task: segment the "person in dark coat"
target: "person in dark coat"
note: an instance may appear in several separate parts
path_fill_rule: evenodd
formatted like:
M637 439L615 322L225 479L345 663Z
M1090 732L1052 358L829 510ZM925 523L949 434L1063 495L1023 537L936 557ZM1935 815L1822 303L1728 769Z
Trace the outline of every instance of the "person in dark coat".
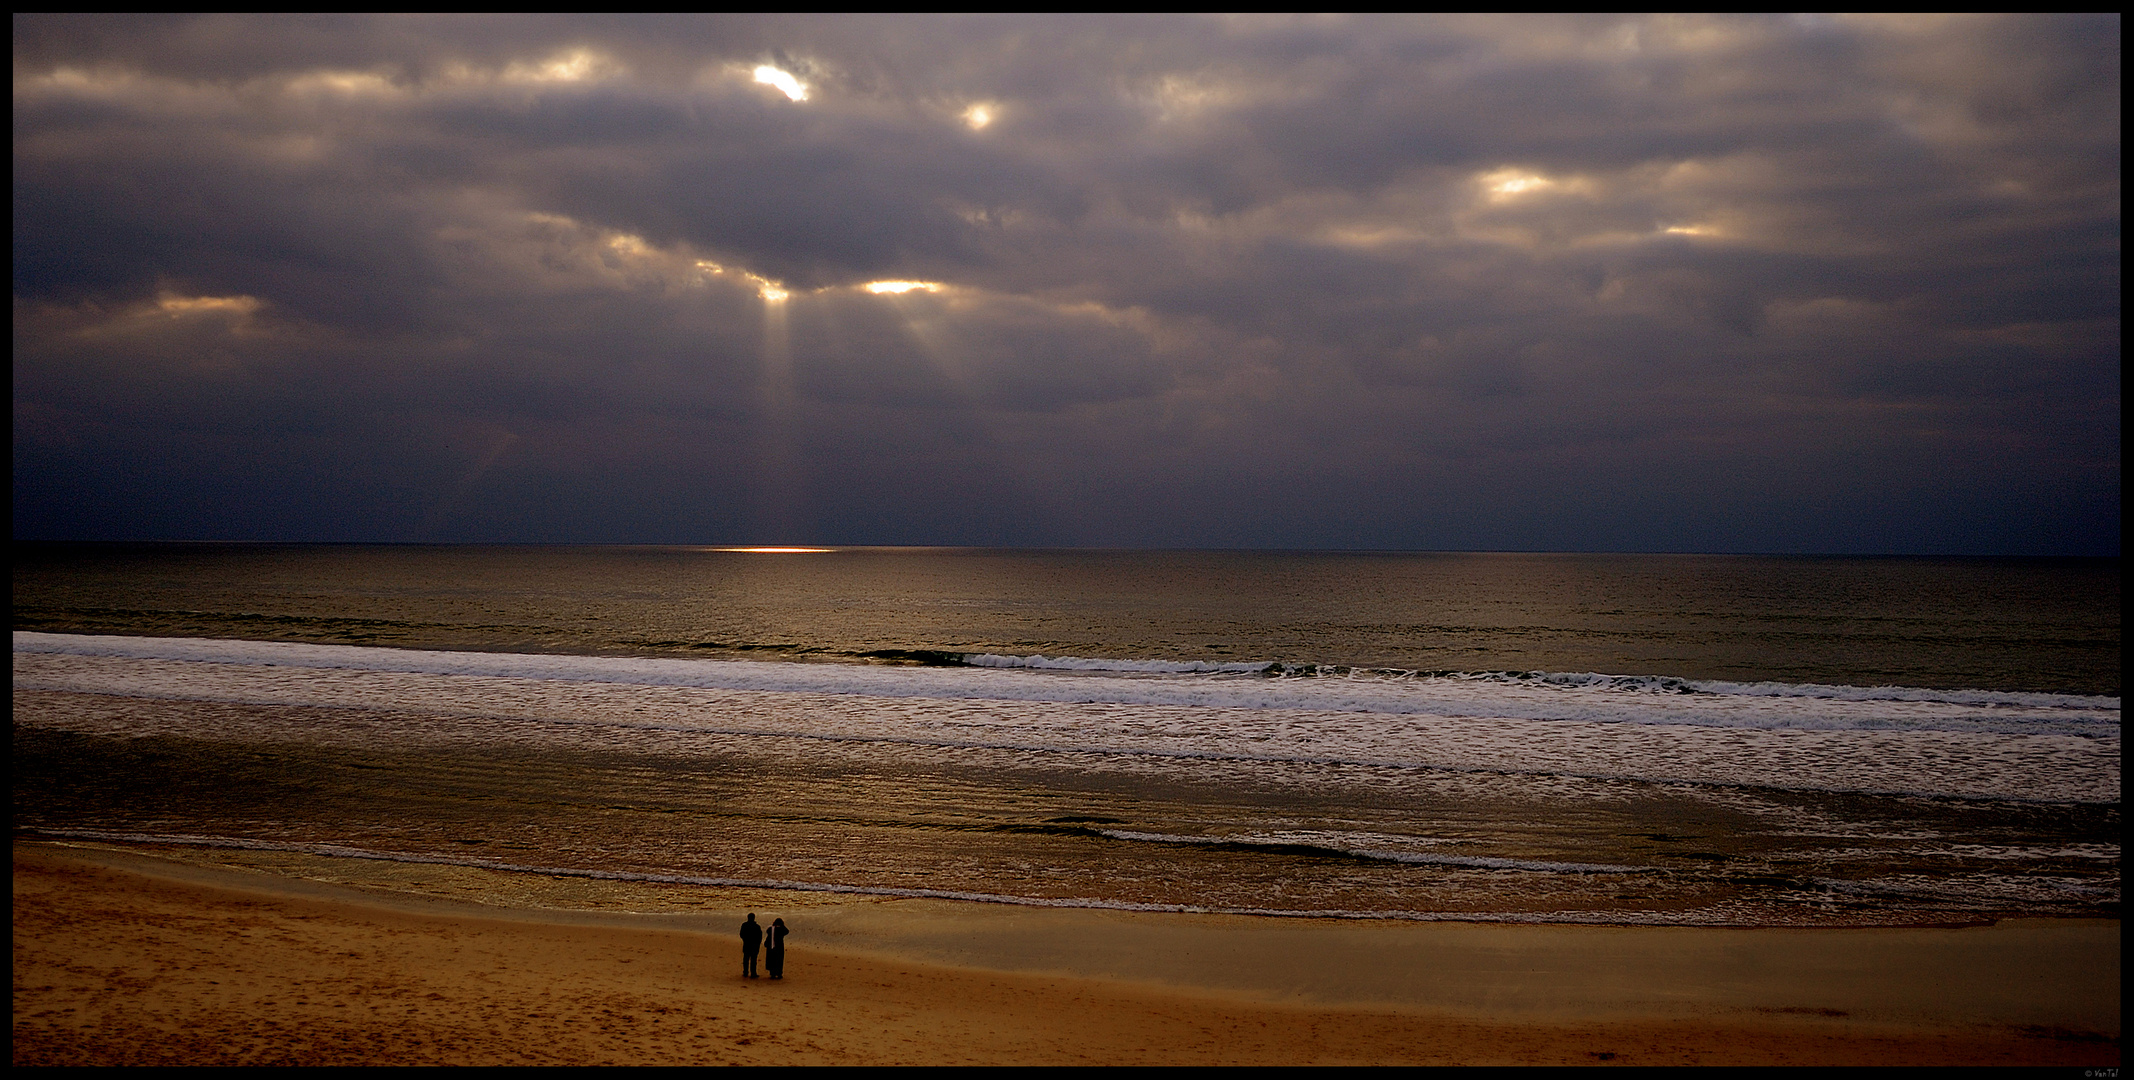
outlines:
M784 961L784 940L789 932L782 919L775 919L766 934L765 943L765 957L770 979L782 979L782 972Z
M764 935L763 928L758 924L754 913L749 913L740 930L743 955L743 970L744 978L756 978L758 950Z

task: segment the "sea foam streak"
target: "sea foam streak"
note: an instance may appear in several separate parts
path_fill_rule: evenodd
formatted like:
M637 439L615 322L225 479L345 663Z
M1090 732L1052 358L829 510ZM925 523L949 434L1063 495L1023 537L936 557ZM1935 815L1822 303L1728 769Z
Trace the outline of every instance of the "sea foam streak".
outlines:
M1641 921L1620 912L1552 912L1545 916L1520 912L1479 912L1435 913L1403 910L1309 909L1153 903L1084 897L1042 897L957 890L854 885L840 883L639 872L513 863L488 859L349 847L345 845L264 840L194 834L165 834L85 829L31 829L36 834L49 837L126 843L289 852L412 864L452 866L587 879L960 901L1030 907L1079 908L1166 913L1217 914L1335 919L1552 923L1637 924Z
M1036 666L912 667L425 651L223 640L131 638L16 632L15 688L239 703L422 712L437 719L397 737L473 741L506 737L494 721L509 721L516 740L534 723L551 740L687 752L692 742L716 735L985 748L1167 760L1188 771L1195 760L1294 761L1377 767L1451 769L1813 790L2098 803L2119 801L2119 701L2115 698L1906 689L1694 684L1692 693L1639 690L1635 679L1593 675L1274 678L1230 671L1066 670Z
M1584 673L1456 673L1397 678L1370 672L1307 679L1267 678L1267 664L1210 665L1149 661L973 655L971 667L895 667L874 665L437 651L271 642L49 634L17 631L14 652L194 661L296 668L490 676L557 681L897 697L1327 711L1413 715L1819 730L1884 729L2119 737L2120 698L2042 693L1703 681Z

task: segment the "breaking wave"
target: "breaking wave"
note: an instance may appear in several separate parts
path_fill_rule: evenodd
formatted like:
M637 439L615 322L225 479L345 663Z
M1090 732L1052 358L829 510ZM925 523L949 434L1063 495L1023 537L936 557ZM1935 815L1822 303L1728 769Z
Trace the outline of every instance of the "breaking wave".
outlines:
M1156 660L962 654L958 664L920 666L442 651L212 639L120 637L14 632L16 654L51 654L269 667L496 677L590 683L917 698L1191 707L1766 729L1928 731L2118 738L2121 724L2120 698L2035 692L1714 681L1661 676L1550 672L1421 672L1274 664L1206 664ZM17 687L40 688L40 684L17 673Z

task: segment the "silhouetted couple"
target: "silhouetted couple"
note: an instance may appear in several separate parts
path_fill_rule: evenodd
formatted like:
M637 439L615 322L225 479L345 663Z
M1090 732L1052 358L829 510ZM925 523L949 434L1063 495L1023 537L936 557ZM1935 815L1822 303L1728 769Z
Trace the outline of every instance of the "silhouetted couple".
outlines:
M759 947L763 949L770 979L781 979L784 959L784 940L789 932L782 919L775 919L768 931L756 922L756 915L750 912L740 929L743 954L743 973L745 978L757 978L757 958Z

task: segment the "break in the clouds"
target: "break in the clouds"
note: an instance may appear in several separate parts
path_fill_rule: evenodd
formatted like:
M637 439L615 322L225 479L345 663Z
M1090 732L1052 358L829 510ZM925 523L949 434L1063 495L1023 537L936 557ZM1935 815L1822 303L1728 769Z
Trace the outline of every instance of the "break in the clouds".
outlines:
M14 508L16 537L2117 553L2120 515L2119 26L2118 17L1245 19L16 17L14 23Z

